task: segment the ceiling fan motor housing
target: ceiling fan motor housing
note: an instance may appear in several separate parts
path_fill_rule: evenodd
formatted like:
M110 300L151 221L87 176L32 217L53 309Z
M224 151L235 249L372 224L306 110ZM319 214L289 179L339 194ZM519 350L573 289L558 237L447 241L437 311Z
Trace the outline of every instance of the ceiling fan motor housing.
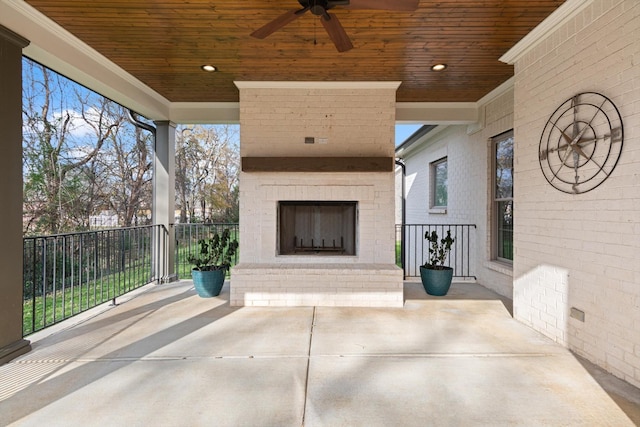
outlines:
M348 6L351 2L348 0L298 0L302 7L307 8L313 14L317 16L323 16L327 10L337 6Z
M311 5L309 11L310 9L311 13L317 16L321 16L325 14L326 10L326 9L323 5L317 4L312 4L314 5Z

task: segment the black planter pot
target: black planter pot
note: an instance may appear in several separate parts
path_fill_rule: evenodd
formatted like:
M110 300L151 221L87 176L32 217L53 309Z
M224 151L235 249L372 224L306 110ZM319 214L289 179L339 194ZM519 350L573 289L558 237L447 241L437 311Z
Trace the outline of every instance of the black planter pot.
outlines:
M438 296L442 296L446 295L451 286L453 274L453 268L449 267L444 267L444 269L432 269L421 266L420 271L422 283L425 290L429 295Z
M203 271L192 269L192 277L195 289L200 297L206 298L218 296L220 293L224 283L226 273L226 269Z

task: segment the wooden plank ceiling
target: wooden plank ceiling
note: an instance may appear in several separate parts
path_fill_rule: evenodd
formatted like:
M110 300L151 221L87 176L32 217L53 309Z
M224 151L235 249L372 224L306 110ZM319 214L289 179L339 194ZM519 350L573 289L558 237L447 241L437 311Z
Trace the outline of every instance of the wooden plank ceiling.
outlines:
M338 53L317 17L308 13L263 40L250 37L250 33L289 10L301 7L296 0L48 0L26 0L34 7L172 102L238 102L238 92L233 80L260 81L403 81L396 98L400 102L475 102L513 75L513 67L499 62L501 56L559 6L564 0L421 0L417 12L401 12L336 8L330 11L338 16L354 46L350 51ZM434 63L445 63L449 66L444 72L436 73L429 69ZM214 64L220 71L213 73L203 72L199 67L204 64Z

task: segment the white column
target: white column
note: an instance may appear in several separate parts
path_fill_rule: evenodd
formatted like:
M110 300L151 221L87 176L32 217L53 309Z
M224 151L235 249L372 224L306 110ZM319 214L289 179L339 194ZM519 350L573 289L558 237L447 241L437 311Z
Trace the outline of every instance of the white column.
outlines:
M176 124L169 121L156 121L155 124L157 129L154 154L153 203L152 214L153 224L164 225L169 234L167 249L167 254L160 253L159 256L165 255L166 265L158 262L156 272L157 278L163 281L172 281L177 279L175 272L175 232L174 228L175 214L175 138Z
M30 343L22 338L23 274L23 264L22 213L23 209L22 174L22 49L29 44L27 40L0 26L0 141L2 148L0 159L0 198L2 205L0 212L0 223L2 227L2 241L0 251L0 365L30 350Z

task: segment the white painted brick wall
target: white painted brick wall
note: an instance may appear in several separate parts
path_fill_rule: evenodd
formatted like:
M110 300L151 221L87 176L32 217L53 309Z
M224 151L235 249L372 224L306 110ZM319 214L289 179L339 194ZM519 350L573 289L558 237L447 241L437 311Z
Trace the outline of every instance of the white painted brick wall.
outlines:
M247 88L240 90L241 150L242 156L384 156L393 157L395 132L395 89L292 89ZM327 138L328 144L304 144L304 137Z
M240 263L268 263L301 264L312 262L332 263L393 264L395 259L394 209L393 173L307 173L279 173L240 173L241 198L240 245L243 249L240 252ZM357 240L358 252L356 256L325 256L319 257L315 255L278 256L276 252L277 226L277 202L281 200L313 200L358 201L358 225Z
M509 90L484 106L485 125L478 131L469 136L466 125L453 125L440 132L429 142L405 156L407 175L406 181L407 203L407 224L432 223L430 224L476 224L475 237L475 245L472 249L472 270L477 277L478 282L502 295L512 298L512 276L510 267L490 261L489 223L490 165L490 138L513 128L513 90ZM430 172L429 164L445 156L448 160L448 204L446 213L429 213Z
M230 294L230 305L235 306L339 306L362 307L402 307L404 303L403 290L402 271L393 265L369 264L329 264L325 265L311 264L272 264L259 263L255 264L241 264L233 268L232 273L233 281Z
M636 386L640 386L640 59L640 3L636 0L594 0L586 9L515 63L515 140L516 144L515 209L514 316L583 356ZM552 188L543 177L538 162L539 138L546 121L557 106L572 96L583 91L598 91L613 100L623 117L625 139L621 158L613 174L601 186L590 192L578 195L564 194ZM568 316L572 306L585 312L585 323Z
M231 271L231 305L290 305L401 306L403 302L402 272L395 264L394 172L378 173L240 173L240 263ZM240 87L241 155L273 157L394 156L395 89L248 88ZM282 256L277 254L277 203L284 200L358 201L357 247L355 256L306 255ZM327 138L328 144L304 144L305 137Z

